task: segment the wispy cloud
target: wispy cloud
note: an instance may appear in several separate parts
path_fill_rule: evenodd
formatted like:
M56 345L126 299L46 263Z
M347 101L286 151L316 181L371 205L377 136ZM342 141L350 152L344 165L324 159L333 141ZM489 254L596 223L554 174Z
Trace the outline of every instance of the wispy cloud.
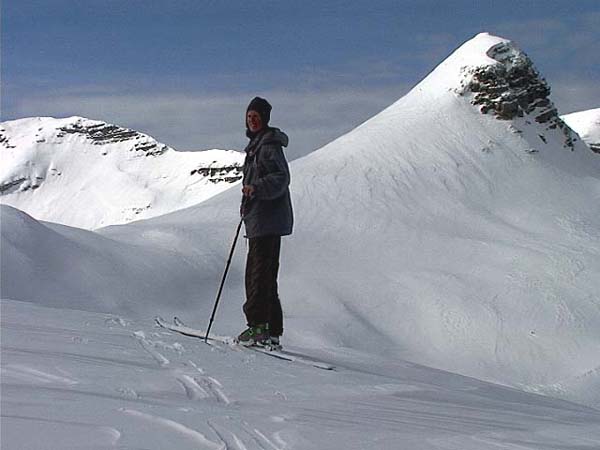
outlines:
M3 119L42 115L59 116L80 115L138 129L178 149L230 148L241 149L245 144L243 117L247 103L255 94L268 98L274 106L272 124L280 127L291 135L290 158L301 156L350 130L398 99L471 35L441 29L437 32L419 33L410 37L410 46L397 41L393 53L384 49L378 53L337 62L329 67L308 64L297 70L277 69L204 75L200 77L194 70L182 70L176 73L126 72L124 67L108 68L100 73L78 74L77 78L58 81L52 77L44 78L44 64L40 61L37 69L3 81ZM600 99L599 75L600 54L597 50L600 33L596 25L600 20L600 13L497 22L486 30L516 41L532 58L553 89L552 97L561 113L598 107Z
M593 69L597 76L597 68L600 63L600 52L598 52L598 42L600 42L600 30L597 25L600 21L600 12L595 13L579 14L574 13L568 16L557 18L528 19L519 21L503 22L499 23L493 27L493 31L515 41L533 58L535 63L541 67L547 67L554 72L558 73L563 72L573 73L579 70Z
M585 110L596 108L600 107L600 84L594 81L577 79L578 78L563 78L552 82L552 91L551 98L561 114L565 114Z
M24 98L18 103L13 114L19 117L42 115L61 117L76 115L107 121L148 133L162 142L182 150L195 150L211 148L223 148L242 149L246 143L244 123L245 109L250 99L256 95L264 96L274 105L271 124L285 130L291 136L290 158L296 158L318 148L366 120L393 102L408 90L409 85L380 87L343 87L306 91L287 91L279 90L223 94L139 92L135 93L118 93L110 86L104 91L96 86L92 95L80 89L53 92L49 95Z

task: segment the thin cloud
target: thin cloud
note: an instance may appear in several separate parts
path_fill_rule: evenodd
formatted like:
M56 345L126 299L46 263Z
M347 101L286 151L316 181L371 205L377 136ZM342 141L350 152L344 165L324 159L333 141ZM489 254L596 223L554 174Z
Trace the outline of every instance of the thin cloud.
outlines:
M43 115L60 116L79 115L110 122L140 130L177 149L242 148L245 144L243 117L247 103L255 94L268 98L274 106L272 123L288 132L292 139L291 158L298 157L318 148L355 127L398 99L470 36L458 37L451 33L417 34L412 46L399 46L393 58L366 57L340 62L333 68L309 66L293 73L283 69L256 73L222 73L199 79L192 73L178 74L176 78L165 74L152 78L111 74L115 78L57 88L50 79L46 81L21 79L3 87L4 115L12 118ZM542 19L504 22L491 27L488 31L516 41L530 56L553 88L552 98L562 113L597 107L600 96L597 70L589 68L600 64L600 53L595 52L599 36L593 20L600 18L600 13L556 19Z
M533 19L500 23L494 26L492 31L517 42L522 49L533 57L535 63L541 67L552 67L553 71L559 72L564 71L571 72L576 71L578 67L596 67L600 62L600 54L597 50L597 44L600 40L600 31L596 25L600 19L600 13L592 13L590 14L575 14L558 19Z
M552 83L552 91L551 98L559 111L561 115L600 107L600 85L596 82L587 80L567 79L563 79Z
M247 141L244 134L244 115L247 104L254 95L264 96L273 104L272 125L280 127L290 134L293 146L290 150L290 158L298 158L322 146L355 127L392 103L409 90L409 85L401 86L368 88L342 87L337 89L314 91L286 91L278 90L215 95L197 94L164 94L153 92L126 94L112 92L110 88L104 94L86 95L85 91L57 92L49 96L22 99L15 111L16 116L48 115L58 117L77 115L105 121L132 128L151 135L160 141L180 150L196 150L212 148L242 149ZM95 92L102 91L96 87Z

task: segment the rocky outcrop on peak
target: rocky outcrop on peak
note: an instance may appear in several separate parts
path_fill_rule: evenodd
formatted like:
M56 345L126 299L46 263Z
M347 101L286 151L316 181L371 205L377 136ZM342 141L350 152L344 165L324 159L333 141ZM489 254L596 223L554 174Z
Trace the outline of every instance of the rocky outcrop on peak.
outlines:
M541 77L528 56L509 42L503 42L491 47L486 55L498 63L479 67L465 68L465 81L462 87L464 92L473 93L472 104L478 106L483 114L493 114L498 120L510 120L520 117L531 116L537 123L545 125L547 129L559 129L564 135L564 146L573 150L575 138L570 129L560 118L557 110L549 97L551 90L545 79Z
M80 119L73 123L59 128L58 129L57 137L61 138L69 134L75 134L82 135L89 140L95 145L100 145L130 141L134 142L130 150L136 152L141 152L146 156L157 156L163 154L169 147L157 142L143 134L133 130L102 122L90 122Z
M218 161L214 161L207 166L201 166L191 171L190 175L200 175L207 177L208 181L214 184L223 183L234 183L242 179L243 175L242 167L242 163L227 165L219 165Z
M16 148L15 146L11 144L9 139L7 135L3 133L6 131L4 129L0 129L0 146L10 149L11 148Z

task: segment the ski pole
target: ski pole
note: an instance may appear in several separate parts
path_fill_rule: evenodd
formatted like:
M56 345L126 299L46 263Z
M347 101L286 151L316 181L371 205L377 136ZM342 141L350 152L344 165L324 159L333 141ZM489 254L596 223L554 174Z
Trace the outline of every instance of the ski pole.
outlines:
M243 221L243 216L238 225L233 243L230 251L228 260L225 269L218 292L210 320L207 330L205 338L205 343L208 343L208 338L211 327L214 320L215 315L225 281L230 265L236 244Z

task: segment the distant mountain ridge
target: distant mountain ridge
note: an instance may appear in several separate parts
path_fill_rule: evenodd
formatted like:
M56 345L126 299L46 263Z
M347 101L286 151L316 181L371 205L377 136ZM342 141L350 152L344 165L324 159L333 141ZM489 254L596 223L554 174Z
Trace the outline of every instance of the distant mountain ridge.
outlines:
M600 108L596 108L594 109L572 113L565 115L563 115L562 118L570 128L577 132L579 135L595 153L600 153Z
M210 150L199 152L180 152L140 132L104 122L78 117L60 119L40 117L0 122L0 149L3 155L3 163L0 169L0 202L17 207L39 219L90 229L152 217L190 206L222 191L241 179L242 154L231 150Z

